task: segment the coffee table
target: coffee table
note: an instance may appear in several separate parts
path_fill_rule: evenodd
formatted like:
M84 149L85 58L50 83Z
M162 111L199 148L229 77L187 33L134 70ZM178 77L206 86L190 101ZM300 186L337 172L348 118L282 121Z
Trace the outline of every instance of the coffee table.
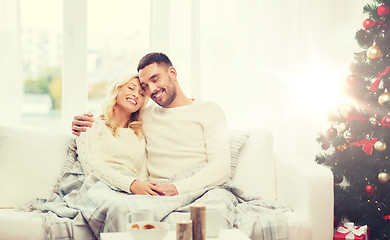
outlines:
M207 240L214 240L218 239L229 240L250 240L245 234L238 229L221 229L220 233L218 238L207 238ZM115 233L101 233L101 240L132 240L131 236L126 232L119 232ZM163 240L175 240L176 238L176 231L169 231L165 239Z

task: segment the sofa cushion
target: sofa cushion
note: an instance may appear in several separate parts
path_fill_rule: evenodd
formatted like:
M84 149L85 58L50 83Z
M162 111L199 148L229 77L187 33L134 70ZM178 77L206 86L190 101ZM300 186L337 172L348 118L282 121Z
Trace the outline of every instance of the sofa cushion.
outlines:
M66 159L66 147L70 142L72 138L71 134L56 132L52 132L0 126L0 207L2 208L18 206L34 198L39 197L48 198L50 195L62 167Z
M246 142L250 136L250 132L246 131L230 130L229 133L229 139L231 158L231 179L234 176L239 159L239 155L242 147Z
M63 174L72 170L77 159L77 150L76 139L75 137L67 147L67 154L65 163L64 163L60 173L57 180L55 187L53 189L53 194L59 195L60 194L60 190L61 180L63 180Z
M239 163L237 166L236 172L232 180L232 184L242 189L246 194L269 200L276 200L276 187L275 166L275 162L273 152L273 142L272 135L269 130L260 128L253 130L247 142L243 146L239 155Z

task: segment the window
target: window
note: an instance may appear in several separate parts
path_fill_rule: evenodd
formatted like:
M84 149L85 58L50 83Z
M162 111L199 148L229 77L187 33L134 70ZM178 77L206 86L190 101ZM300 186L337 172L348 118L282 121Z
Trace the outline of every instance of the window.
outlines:
M22 122L24 126L36 128L45 128L51 130L60 128L61 121L59 121L61 115L62 63L62 0L38 0L34 1L26 0L20 0L21 24L21 40L22 52L21 50L22 70L21 75L23 83L23 95L21 104Z
M64 114L69 108L69 104L61 102L63 93L62 76L64 53L63 20L63 16L68 17L75 15L67 12L62 0L38 0L34 1L20 0L21 34L22 51L21 51L23 91L23 96L21 104L22 124L26 127L54 130L64 129L62 125L70 126L62 121ZM87 112L98 113L100 109L100 102L105 95L110 82L123 73L136 73L136 69L139 59L148 52L149 48L150 1L120 0L111 1L101 0L86 0L87 6L87 34L86 65L88 92Z
M87 27L88 31L87 40L87 66L88 88L88 112L97 113L100 111L100 103L105 94L111 82L117 77L125 73L135 74L139 59L146 54L149 48L149 31L150 1L140 1L118 0L114 1L98 0L88 0Z

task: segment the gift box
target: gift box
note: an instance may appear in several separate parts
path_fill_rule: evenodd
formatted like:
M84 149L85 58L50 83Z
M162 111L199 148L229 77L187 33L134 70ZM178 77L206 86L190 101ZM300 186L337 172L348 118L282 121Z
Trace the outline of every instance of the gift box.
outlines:
M338 227L334 235L334 240L342 240L346 239L351 240L369 240L369 229L367 225L363 226L354 226L354 223L350 222L345 223L345 224Z

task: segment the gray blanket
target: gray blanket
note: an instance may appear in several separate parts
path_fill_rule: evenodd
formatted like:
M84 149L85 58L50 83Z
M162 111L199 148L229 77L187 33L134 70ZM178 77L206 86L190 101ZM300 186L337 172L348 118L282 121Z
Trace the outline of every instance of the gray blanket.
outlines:
M100 232L120 232L126 231L129 213L138 209L152 209L154 213L154 219L160 221L169 223L173 231L177 222L189 217L189 205L200 201L208 207L216 207L222 210L224 219L223 228L237 228L241 230L252 239L261 240L271 240L288 239L288 226L284 211L291 211L288 207L275 201L266 201L245 196L240 190L229 184L217 187L211 187L188 193L170 197L164 196L156 196L134 195L123 192L93 175L85 176L80 165L76 160L74 165L63 174L60 180L58 192L50 199L36 199L21 207L21 211L39 211L44 213L44 224L46 239L100 239ZM195 171L188 171L172 178L171 183L191 175Z

